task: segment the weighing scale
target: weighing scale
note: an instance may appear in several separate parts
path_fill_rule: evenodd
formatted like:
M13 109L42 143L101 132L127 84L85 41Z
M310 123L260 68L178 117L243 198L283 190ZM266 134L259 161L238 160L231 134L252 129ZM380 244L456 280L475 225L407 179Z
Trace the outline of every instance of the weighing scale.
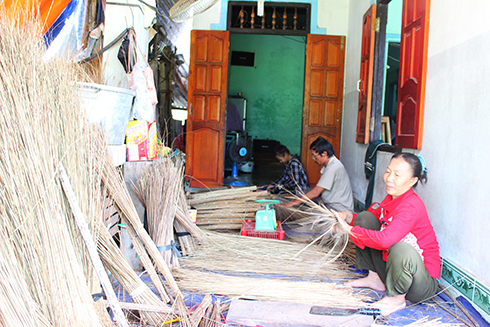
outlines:
M266 231L276 231L276 221L275 210L268 205L277 204L281 202L278 200L260 199L255 201L258 203L267 205L265 209L259 210L256 212L255 219L255 230Z

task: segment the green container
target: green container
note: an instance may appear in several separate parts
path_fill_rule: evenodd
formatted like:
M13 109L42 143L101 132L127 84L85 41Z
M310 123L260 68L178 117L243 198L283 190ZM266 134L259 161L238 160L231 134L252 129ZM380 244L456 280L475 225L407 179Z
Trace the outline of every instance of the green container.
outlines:
M268 205L281 203L279 200L275 200L261 199L255 201L262 204L266 204L266 209L258 210L255 216L255 230L262 231L276 231L276 221L275 210Z

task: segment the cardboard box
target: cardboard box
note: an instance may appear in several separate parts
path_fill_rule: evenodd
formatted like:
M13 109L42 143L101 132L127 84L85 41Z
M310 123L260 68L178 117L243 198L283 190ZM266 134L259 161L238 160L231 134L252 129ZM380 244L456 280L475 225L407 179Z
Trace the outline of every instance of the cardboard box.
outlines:
M143 121L129 121L126 134L127 157L127 161L140 161L149 159L148 132L148 125L147 121Z
M159 150L156 123L155 121L151 123L150 123L148 131L149 147L149 158L152 159L157 159Z

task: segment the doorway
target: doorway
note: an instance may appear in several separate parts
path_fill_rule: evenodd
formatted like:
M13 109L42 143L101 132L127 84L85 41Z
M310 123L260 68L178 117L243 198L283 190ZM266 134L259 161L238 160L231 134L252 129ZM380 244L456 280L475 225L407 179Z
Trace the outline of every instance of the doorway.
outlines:
M302 120L304 88L306 41L306 36L280 35L248 34L230 33L230 62L228 78L228 98L240 96L246 99L246 113L244 133L252 140L253 146L253 169L241 172L240 176L250 183L256 185L266 185L277 179L282 172L283 166L278 163L273 153L275 145L280 143L286 146L293 155L299 156L301 152ZM225 176L231 172L229 156L225 153ZM234 54L241 54L245 60L233 60Z
M223 184L225 155L226 126L226 107L228 95L229 45L230 31L215 31L193 30L191 34L191 56L189 72L187 136L187 156L186 173L189 177L191 186L219 186ZM331 142L336 152L339 154L343 103L343 85L345 54L345 37L308 34L307 39L305 61L301 60L304 65L304 94L301 135L301 158L310 181L318 181L320 170L308 154L308 145L320 136ZM289 131L283 131L286 135Z
M382 114L385 119L389 121L389 125L382 127L382 134L391 135L390 139L381 137L389 144L395 144L396 132L397 111L398 91L398 83L400 67L400 45L402 18L402 10L403 0L391 0L387 6L387 17L385 43L386 45L384 81L384 96ZM383 128L390 128L389 132Z

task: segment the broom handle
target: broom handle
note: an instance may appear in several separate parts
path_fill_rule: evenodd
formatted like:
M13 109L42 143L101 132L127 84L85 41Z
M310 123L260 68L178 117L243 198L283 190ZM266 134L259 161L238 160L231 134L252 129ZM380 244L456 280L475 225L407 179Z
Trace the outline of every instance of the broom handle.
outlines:
M61 163L61 167L59 171L62 186L71 208L82 237L84 240L89 254L107 298L113 313L119 326L125 327L129 327L128 323L122 311L119 301L118 301L102 262L98 254L96 246L75 195L73 189L63 165Z

